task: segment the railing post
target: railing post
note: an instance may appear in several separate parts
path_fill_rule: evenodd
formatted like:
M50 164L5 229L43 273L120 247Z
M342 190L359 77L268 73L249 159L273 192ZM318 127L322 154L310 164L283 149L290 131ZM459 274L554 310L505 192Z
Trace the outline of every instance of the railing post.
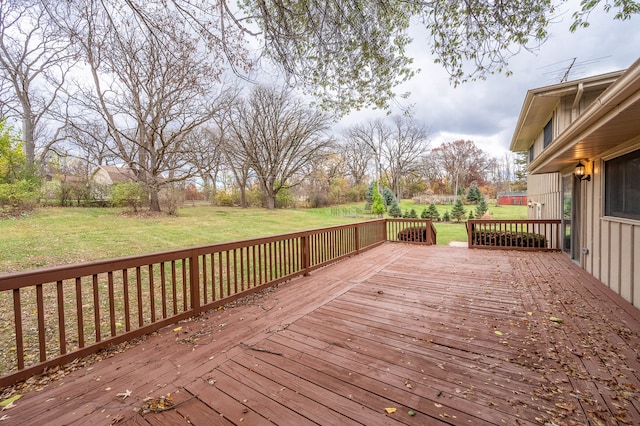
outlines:
M310 269L310 235L305 235L301 237L302 251L302 267L304 276L309 276L310 274L309 267Z
M197 253L193 250L189 259L190 279L191 305L195 315L199 315L201 310L200 299L200 283L199 262Z
M355 237L354 235L355 241L355 252L356 254L360 254L360 227L357 223L355 226L355 233L354 231Z
M387 219L382 219L383 232L382 235L382 241L386 241L388 240L387 229Z

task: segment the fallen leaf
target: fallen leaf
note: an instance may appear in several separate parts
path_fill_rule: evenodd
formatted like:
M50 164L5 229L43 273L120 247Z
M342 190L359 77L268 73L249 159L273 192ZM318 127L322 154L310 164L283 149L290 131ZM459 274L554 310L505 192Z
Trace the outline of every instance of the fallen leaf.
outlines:
M438 403L434 403L434 406L438 408L442 408L442 405Z
M16 394L11 397L6 399L1 402L0 403L0 407L2 407L2 410L12 408L16 405L12 404L19 399L20 399L22 395L18 394Z
M116 397L122 397L123 400L132 395L132 391L131 391L127 389L125 392L118 393L117 392Z
M182 330L182 326L181 326L174 328L173 331L176 332Z
M396 413L396 408L385 408L385 411L390 414L394 413L395 411Z
M528 316L532 316L533 312L530 311L528 312L527 313Z
M555 317L553 317L553 316L549 318L550 321L558 323L562 323L563 321L562 319Z
M494 331L496 335L501 336L504 334L500 331L498 330L496 330Z

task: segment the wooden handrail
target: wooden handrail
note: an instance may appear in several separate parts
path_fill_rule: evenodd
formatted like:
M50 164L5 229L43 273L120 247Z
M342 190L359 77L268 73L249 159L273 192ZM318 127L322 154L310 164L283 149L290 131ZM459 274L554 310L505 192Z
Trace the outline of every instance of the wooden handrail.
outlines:
M478 219L466 221L468 244L469 248L501 249L518 250L539 250L560 251L562 247L560 233L561 220L488 220Z
M404 241L397 235L408 229L428 229L425 239L408 241L426 244L435 243L435 230L431 221L411 219L377 219L363 222L171 251L9 273L0 275L0 300L6 307L13 305L14 337L12 341L0 341L0 352L6 355L0 359L0 387L8 386L50 368L96 352L100 349L127 341L274 285L310 273L316 269L389 241Z

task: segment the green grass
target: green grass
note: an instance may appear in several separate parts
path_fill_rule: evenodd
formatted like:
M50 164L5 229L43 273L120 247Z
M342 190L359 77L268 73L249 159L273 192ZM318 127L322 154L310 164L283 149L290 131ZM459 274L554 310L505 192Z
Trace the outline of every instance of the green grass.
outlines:
M436 222L434 225L437 231L437 245L447 245L453 241L458 241L467 242L467 237L466 229L464 222L456 223L446 223ZM489 205L489 211L494 219L527 219L527 206L503 206ZM417 205L405 199L400 205L403 212L406 210L415 209L419 217L423 209L428 207L428 205ZM437 205L438 211L441 217L447 211L451 211L453 205ZM464 206L467 213L472 209L475 213L475 205Z
M0 273L22 270L46 266L66 264L155 252L250 238L368 220L374 216L362 214L363 202L334 208L276 210L231 208L208 206L187 207L180 209L177 216L136 216L124 214L121 209L87 208L43 208L24 218L0 221ZM450 224L436 223L438 234L438 244L447 244L451 241L466 241L465 224ZM526 218L526 207L489 207L495 218ZM415 208L419 215L425 206L415 205L409 201L402 201L401 209ZM438 206L441 214L452 206Z

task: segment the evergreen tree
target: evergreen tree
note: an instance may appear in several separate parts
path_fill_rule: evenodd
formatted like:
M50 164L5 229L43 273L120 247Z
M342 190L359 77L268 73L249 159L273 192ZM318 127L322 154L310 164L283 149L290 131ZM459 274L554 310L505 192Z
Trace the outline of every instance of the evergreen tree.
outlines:
M409 213L408 217L411 218L418 218L416 210L412 208Z
M428 212L428 218L432 220L437 221L440 219L440 216L436 206L433 202L429 205Z
M474 210L470 209L468 214L468 218L469 220L474 219L474 216L473 211Z
M385 207L386 208L393 205L394 202L397 202L396 198L391 190L387 187L385 187L382 192L382 196Z
M382 217L383 213L385 212L385 208L382 196L380 194L377 189L377 185L374 185L373 190L373 200L372 209L373 213L378 215L378 217Z
M442 217L442 221L445 222L450 222L451 220L450 214L449 211L445 211L445 212Z
M429 217L428 212L426 208L424 208L421 213L420 217L423 219L429 219Z
M394 200L389 209L388 212L390 216L395 218L400 217L402 216L402 212L397 202L397 201Z
M462 203L462 199L458 198L451 211L451 217L457 222L459 222L464 218L466 213Z
M480 218L481 217L488 211L488 206L484 198L483 196L479 203L476 207L476 217Z
M467 202L475 204L481 201L479 200L483 197L480 191L477 186L474 185L470 187L470 188L467 195Z
M372 210L373 201L374 193L374 189L375 187L377 191L377 182L373 181L369 186L366 191L365 196L365 212L371 212Z

